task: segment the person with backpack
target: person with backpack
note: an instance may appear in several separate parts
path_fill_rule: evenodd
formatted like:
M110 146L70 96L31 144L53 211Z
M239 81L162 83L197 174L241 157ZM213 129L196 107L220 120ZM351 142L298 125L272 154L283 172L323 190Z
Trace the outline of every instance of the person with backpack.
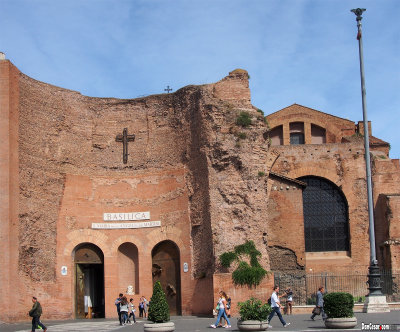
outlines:
M40 327L45 332L47 331L47 327L40 321L40 317L42 314L42 308L40 303L38 302L36 297L34 295L32 298L33 305L32 308L29 312L29 316L32 317L32 332L35 332L36 329Z
M124 294L120 293L118 298L115 300L115 304L117 308L117 311L119 319L120 324L122 327L122 320L120 308L123 295Z

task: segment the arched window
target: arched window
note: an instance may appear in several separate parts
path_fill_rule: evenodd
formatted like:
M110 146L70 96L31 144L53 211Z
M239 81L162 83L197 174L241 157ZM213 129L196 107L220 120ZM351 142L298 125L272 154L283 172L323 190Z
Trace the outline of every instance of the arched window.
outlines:
M269 136L271 140L271 146L274 146L283 145L283 126L281 125L270 130Z
M298 179L308 184L303 191L303 206L304 222L305 244L306 252L337 251L349 251L349 236L348 209L347 202L342 192L336 185L329 181L322 178L309 176Z
M292 124L291 122L289 126L290 130L290 144L293 145L305 144L304 131L304 123L300 122L293 122Z

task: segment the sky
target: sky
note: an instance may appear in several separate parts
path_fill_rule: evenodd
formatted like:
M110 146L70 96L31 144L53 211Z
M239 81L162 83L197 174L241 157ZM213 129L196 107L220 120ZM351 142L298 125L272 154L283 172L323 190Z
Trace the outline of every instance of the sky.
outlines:
M249 72L252 103L267 115L295 103L357 122L363 120L356 16L350 10L354 8L366 8L362 21L367 115L372 124L372 135L391 143L390 157L400 158L400 55L400 0L394 0L183 0L0 0L0 51L25 74L37 80L76 91L88 96L99 97L134 98L163 92L168 85L175 91L187 85L196 85L217 82L238 67Z

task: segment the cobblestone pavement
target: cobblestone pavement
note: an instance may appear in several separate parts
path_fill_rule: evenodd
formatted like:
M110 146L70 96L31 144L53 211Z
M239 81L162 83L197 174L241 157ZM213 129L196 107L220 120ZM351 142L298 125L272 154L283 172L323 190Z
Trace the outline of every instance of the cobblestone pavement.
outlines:
M120 326L117 319L95 319L93 320L43 321L47 327L49 332L71 332L75 331L96 332L118 331L119 332L136 332L143 331L143 325L146 321L138 319L138 323L133 325ZM350 331L362 331L362 323L376 328L367 330L372 331L400 331L400 311L392 311L389 313L373 314L355 313L358 321L357 327ZM272 328L267 331L294 331L311 332L327 331L321 318L319 317L312 321L309 314L305 315L300 315L284 316L285 320L292 324L287 328L283 328L276 315L271 322ZM209 327L215 322L215 318L207 317L181 316L170 318L175 324L175 332L210 332L215 330ZM31 325L28 321L23 323L7 324L0 324L0 332L27 332L31 330ZM238 331L237 326L237 318L231 318L232 328L226 329L216 329L216 331ZM387 324L390 329L385 329ZM383 328L379 329L381 323ZM40 332L42 330L36 330L36 332ZM336 332L341 330L332 330Z

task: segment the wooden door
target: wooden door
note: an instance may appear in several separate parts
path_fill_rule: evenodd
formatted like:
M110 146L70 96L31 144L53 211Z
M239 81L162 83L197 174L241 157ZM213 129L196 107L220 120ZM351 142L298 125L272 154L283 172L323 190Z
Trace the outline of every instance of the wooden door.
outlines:
M85 307L84 303L85 287L85 276L82 264L76 264L76 292L75 296L76 302L76 318L85 318Z

